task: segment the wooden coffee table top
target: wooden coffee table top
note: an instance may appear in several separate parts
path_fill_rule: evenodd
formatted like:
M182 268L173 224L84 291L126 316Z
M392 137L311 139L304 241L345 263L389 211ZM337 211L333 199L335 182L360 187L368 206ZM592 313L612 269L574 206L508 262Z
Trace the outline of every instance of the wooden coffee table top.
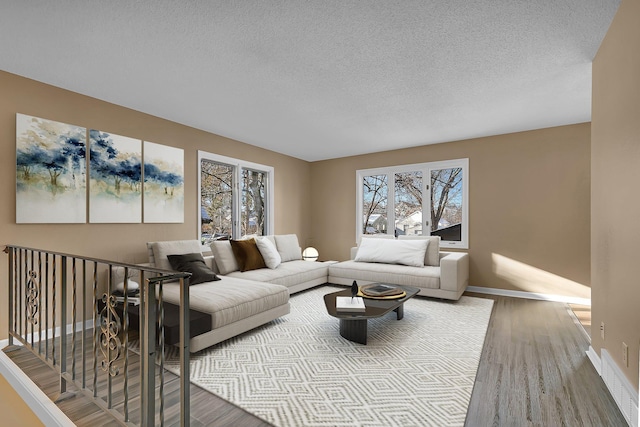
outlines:
M351 291L349 288L337 292L326 294L324 299L327 311L331 316L341 319L366 319L380 317L402 305L406 301L418 293L420 289L407 286L390 285L396 286L402 289L406 292L406 296L396 299L375 299L363 297L365 308L365 312L336 311L336 296L351 296Z

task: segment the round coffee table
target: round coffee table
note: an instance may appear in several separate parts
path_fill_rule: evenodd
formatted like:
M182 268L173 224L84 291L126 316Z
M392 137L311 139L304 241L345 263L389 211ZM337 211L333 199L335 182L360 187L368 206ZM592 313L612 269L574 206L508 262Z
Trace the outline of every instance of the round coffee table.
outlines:
M416 295L420 291L415 287L391 285L401 288L406 292L406 296L396 299L380 299L364 298L365 310L361 312L336 311L336 296L351 296L351 290L348 289L324 295L325 304L328 314L340 320L340 335L349 340L358 343L367 345L367 324L368 319L380 317L394 310L397 314L397 320L401 320L404 315L404 302Z

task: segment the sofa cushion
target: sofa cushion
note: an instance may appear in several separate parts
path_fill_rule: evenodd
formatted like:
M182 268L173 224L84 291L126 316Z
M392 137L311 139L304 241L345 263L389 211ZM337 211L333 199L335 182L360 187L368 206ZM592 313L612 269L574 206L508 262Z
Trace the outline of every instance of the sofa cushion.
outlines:
M263 268L266 268L263 258L256 244L256 240L253 238L245 240L232 240L230 241L233 252L241 272Z
M271 269L277 268L281 263L281 257L274 243L269 239L265 237L256 237L256 243L261 254L267 267Z
M238 271L239 267L233 252L230 242L227 240L221 240L217 241L213 241L210 246L218 272L223 275L227 274L234 271Z
M441 271L440 267L425 266L418 267L399 265L357 262L353 261L345 261L329 266L329 277L342 278L351 280L373 282L388 283L392 284L412 286L421 288L436 289L440 289L440 277Z
M206 264L200 252L196 253L179 255L167 255L171 266L175 271L192 273L189 279L189 285L193 285L206 282L221 280Z
M394 235L390 234L364 234L359 237L358 243L358 247L360 245L363 239L383 239L387 240L391 239L395 239Z
M290 287L309 281L323 278L325 282L328 274L328 264L320 262L311 262L298 260L281 263L277 269L263 269L244 272L234 272L229 274L230 277L240 278L268 283L273 283Z
M428 240L429 242L425 256L424 265L429 266L440 266L440 257L439 253L441 236L416 236L400 235L397 239L403 240L420 239L424 240Z
M275 235L276 247L281 257L281 262L285 262L295 260L301 260L302 256L301 249L299 245L297 235L293 234L289 234L287 235Z
M219 281L197 284L189 287L189 300L191 309L211 315L212 330L232 323L286 304L289 299L289 293L287 288L283 286L240 279L225 276ZM179 285L175 283L164 284L163 291L163 297L165 301L175 304L179 304Z
M201 253L201 243L197 240L178 240L174 241L163 241L146 243L151 250L149 263L154 267L166 270L172 270L172 268L167 257L169 255L176 255L194 253Z
M359 262L363 262L393 264L399 264L418 267L424 266L425 255L429 241L424 239L418 240L399 240L373 239L363 238L356 254L354 261Z

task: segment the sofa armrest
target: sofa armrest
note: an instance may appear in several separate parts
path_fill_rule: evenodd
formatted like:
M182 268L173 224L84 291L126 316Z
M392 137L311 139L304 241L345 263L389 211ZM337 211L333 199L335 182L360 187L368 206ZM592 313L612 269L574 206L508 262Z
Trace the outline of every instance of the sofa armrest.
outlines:
M441 270L440 285L441 289L456 292L462 292L467 288L469 279L469 258L468 253L458 252L441 252L440 266Z
M355 259L357 253L358 247L352 247L350 250L350 259L353 260Z

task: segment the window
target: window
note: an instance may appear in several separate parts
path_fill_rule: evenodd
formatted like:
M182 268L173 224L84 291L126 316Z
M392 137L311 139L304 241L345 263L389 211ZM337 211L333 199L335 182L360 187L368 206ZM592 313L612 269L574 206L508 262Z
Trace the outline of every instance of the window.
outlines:
M234 238L249 234L265 235L272 234L273 226L273 168L240 160L199 151L198 155L199 173L199 234L203 245L215 240Z
M426 163L357 171L357 238L365 234L422 235L440 235L442 247L468 249L468 159Z

